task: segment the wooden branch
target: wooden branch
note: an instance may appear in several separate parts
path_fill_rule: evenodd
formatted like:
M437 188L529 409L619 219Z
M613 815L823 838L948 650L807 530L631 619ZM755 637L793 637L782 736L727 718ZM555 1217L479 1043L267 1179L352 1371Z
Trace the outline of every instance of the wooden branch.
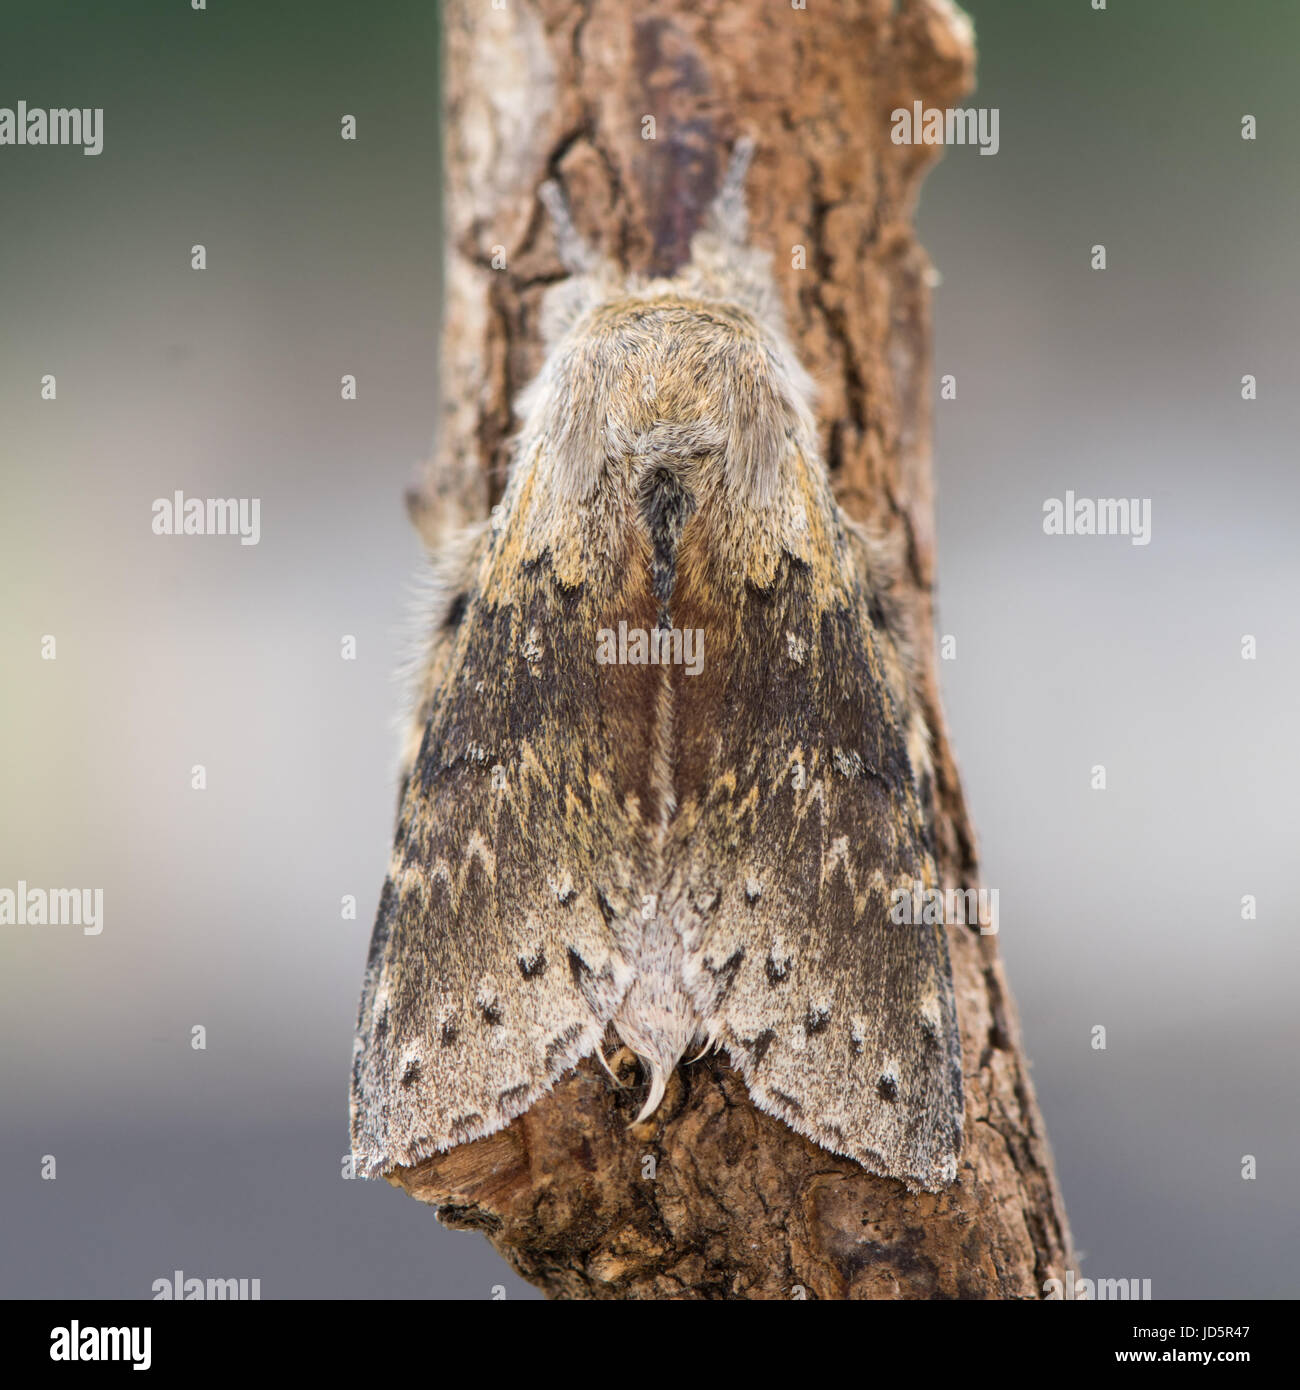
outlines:
M536 189L547 176L563 180L580 230L631 270L671 272L681 260L736 135L752 133L759 149L748 187L754 241L772 248L793 338L819 386L823 450L845 509L898 538L908 559L905 595L926 653L931 653L934 550L929 411L929 264L910 222L918 185L936 149L890 143L889 113L896 107L956 105L973 84L971 27L946 0L847 0L801 9L746 0L681 0L632 6L623 0L513 0L501 11L480 0L447 0L445 13L446 303L439 452L412 510L431 543L499 498L508 460L513 398L541 364L536 317L542 288L562 274ZM994 939L955 927L949 937L965 1055L966 1136L958 1183L939 1195L909 1192L817 1147L752 1105L738 1076L717 1056L680 1068L656 1117L629 1129L636 1105L589 1061L506 1130L389 1177L454 1226L480 1228L520 1274L559 1298L1035 1298L1070 1260L1069 1235ZM940 869L947 886L976 886L976 848L943 724L932 657L925 673L938 772ZM623 1051L614 1069L635 1082L636 1061Z

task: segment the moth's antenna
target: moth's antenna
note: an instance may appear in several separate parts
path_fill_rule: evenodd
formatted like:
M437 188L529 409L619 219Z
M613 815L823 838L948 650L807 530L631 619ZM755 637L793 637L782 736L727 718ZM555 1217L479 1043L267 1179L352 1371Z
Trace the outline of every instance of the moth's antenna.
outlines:
M744 244L748 236L748 218L745 194L745 180L755 149L755 143L749 135L741 135L734 145L729 163L710 213L711 228L716 235L729 242Z
M557 180L546 180L539 189L539 196L549 215L561 260L566 270L574 275L592 272L600 266L600 255L579 233L574 223L568 203Z

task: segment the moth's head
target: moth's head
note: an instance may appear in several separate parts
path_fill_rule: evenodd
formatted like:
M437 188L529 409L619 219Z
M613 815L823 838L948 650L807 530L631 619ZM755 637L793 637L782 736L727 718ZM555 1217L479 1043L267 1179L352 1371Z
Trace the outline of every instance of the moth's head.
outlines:
M706 300L744 311L779 337L784 335L783 317L771 275L769 254L750 245L744 183L755 145L744 136L736 144L716 198L692 239L690 260L673 277L650 280L626 273L578 234L565 196L555 181L546 182L538 192L549 214L560 258L569 276L549 289L543 299L542 334L547 351L553 349L590 313L627 297L677 298L683 301Z
M580 240L558 188L551 183L542 190L570 276L547 291L541 325L547 356L542 372L518 403L528 437L545 438L556 459L555 484L577 501L590 496L608 467L635 460L717 456L728 484L760 504L774 496L783 461L791 450L812 451L811 382L788 345L767 255L747 245L742 179L752 150L742 142L709 217L693 239L691 261L673 278L649 280L624 274Z
M742 492L750 505L775 497L783 465L792 452L811 453L813 437L809 380L782 336L742 303L698 295L696 283L684 276L674 280L625 285L585 310L555 343L538 380L519 402L527 436L546 439L556 461L555 481L578 500L588 497L606 471L712 460L729 488Z

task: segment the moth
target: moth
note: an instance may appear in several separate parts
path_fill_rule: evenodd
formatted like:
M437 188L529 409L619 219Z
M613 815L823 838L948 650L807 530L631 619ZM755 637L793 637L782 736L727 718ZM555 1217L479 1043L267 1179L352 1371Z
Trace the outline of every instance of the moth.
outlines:
M928 818L931 766L906 627L892 598L888 554L840 511L818 451L810 380L791 350L767 257L749 244L743 180L753 145L742 139L686 264L673 278L630 278L581 241L558 187L542 188L569 277L549 290L543 313L546 362L517 405L521 423L503 501L441 558L406 760L396 834L368 959L354 1053L351 1136L358 1170L372 1176L502 1129L582 1059L620 1039L640 1059L646 1087L641 1119L654 1115L673 1069L705 1048L723 1049L757 1105L829 1150L914 1188L938 1190L955 1179L962 1132L961 1054L944 927L891 922L894 895L936 883ZM678 658L681 635L694 634L696 660Z

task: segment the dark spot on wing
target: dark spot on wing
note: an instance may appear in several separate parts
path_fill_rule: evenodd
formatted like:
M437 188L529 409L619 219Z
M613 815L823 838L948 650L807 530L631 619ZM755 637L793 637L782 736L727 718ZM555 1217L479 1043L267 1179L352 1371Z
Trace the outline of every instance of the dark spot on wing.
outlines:
M546 969L547 962L544 950L539 948L535 954L529 957L521 956L517 959L522 974L525 979L532 979L540 977Z
M469 596L468 592L461 592L454 597L449 605L442 625L445 630L451 630L457 628L462 621L468 606Z
M561 1033L552 1038L546 1049L544 1056L544 1065L548 1073L554 1070L555 1063L560 1059L568 1056L574 1043L582 1036L583 1028L582 1024L576 1023L571 1025Z
M823 1007L810 1005L804 1020L804 1028L807 1035L812 1036L823 1031L829 1026L831 1014L829 1009Z
M530 1089L528 1083L523 1083L501 1092L497 1098L497 1105L498 1111L504 1114L511 1108L513 1102L525 1099Z
M802 1116L803 1108L798 1101L786 1093L778 1090L773 1090L769 1093L774 1101L787 1108L796 1116Z
M743 948L737 950L720 966L715 969L710 963L708 967L719 986L718 998L722 998L731 990L744 959L745 953Z
M888 630L888 625L884 608L878 593L870 592L868 600L868 612L873 628L882 632Z
M755 1068L762 1063L777 1035L776 1031L768 1028L749 1044L752 1064Z
M483 1118L479 1112L470 1112L456 1119L449 1128L453 1143L466 1142L476 1130L482 1128Z
M585 978L591 975L591 968L574 948L570 947L567 950L567 959L571 975L575 985L582 986Z

